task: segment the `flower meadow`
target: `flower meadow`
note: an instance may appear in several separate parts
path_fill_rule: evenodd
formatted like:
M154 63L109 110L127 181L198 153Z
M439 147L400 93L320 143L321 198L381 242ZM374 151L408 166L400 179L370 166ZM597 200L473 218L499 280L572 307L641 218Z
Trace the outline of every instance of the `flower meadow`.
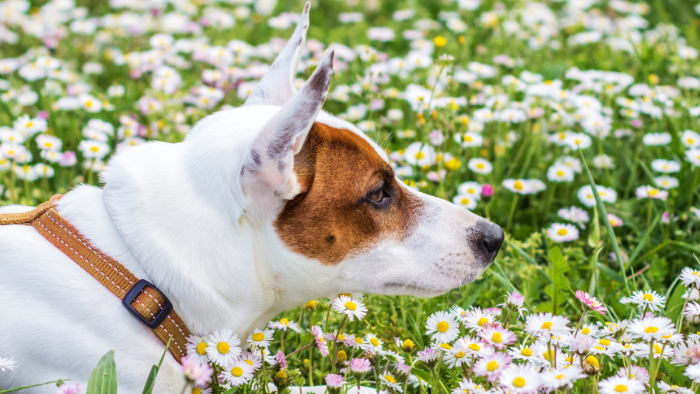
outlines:
M182 362L186 393L296 392L295 386L326 385L328 394L340 394L364 385L391 394L402 392L444 394L571 392L590 394L695 393L700 379L700 233L700 15L700 5L695 1L553 0L318 0L311 3L310 26L296 82L300 87L330 43L335 45L334 78L324 109L355 124L387 150L396 174L409 186L448 200L503 226L507 240L492 267L473 283L434 298L343 294L332 300L312 300L241 339L226 330L190 338L189 355ZM81 183L99 185L99 176L111 154L153 140L180 142L194 124L208 114L242 104L291 35L303 6L303 1L247 0L4 0L0 2L0 204L38 204ZM0 349L0 378L21 367ZM56 393L85 393L86 387L59 380Z

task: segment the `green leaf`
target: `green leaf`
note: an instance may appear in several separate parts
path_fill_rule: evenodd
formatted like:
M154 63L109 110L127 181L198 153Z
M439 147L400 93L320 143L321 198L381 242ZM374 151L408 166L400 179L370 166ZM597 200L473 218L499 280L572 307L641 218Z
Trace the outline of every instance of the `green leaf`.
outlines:
M589 247L594 248L594 249L599 247L600 239L600 225L598 215L598 210L594 206L594 216L593 221L594 227L593 232L589 235L588 243Z
M432 376L427 372L422 370L416 369L412 369L411 372L412 373L417 376L421 379L427 382L433 381L432 380Z
M153 390L155 383L156 378L165 356L168 352L169 346L172 340L172 336L171 335L166 345L163 353L158 364L152 366L143 391L143 394L151 394Z
M556 313L556 308L567 300L567 289L569 286L569 280L566 274L570 269L559 247L555 246L549 250L548 255L550 261L550 265L547 271L547 275L552 283L546 286L545 287L544 292L552 299L552 313Z
M676 286L676 287L671 296L667 301L665 315L673 321L675 322L682 311L686 300L681 297L685 291L685 286Z
M596 267L605 273L606 275L612 279L621 283L623 283L623 278L616 272L606 265L600 263L596 263Z
M533 258L520 248L514 244L508 239L506 239L506 243L513 248L531 264L533 265L537 265L537 264Z
M116 364L114 358L114 351L110 350L99 362L96 367L92 372L89 379L87 387L87 394L117 394L117 383Z

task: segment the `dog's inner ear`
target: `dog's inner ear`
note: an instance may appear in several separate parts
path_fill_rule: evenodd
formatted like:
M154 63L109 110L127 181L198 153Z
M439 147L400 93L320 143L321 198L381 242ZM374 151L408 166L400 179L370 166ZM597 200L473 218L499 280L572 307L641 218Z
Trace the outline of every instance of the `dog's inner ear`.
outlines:
M333 51L332 46L326 52L315 71L306 83L263 127L253 144L242 170L242 182L243 190L254 205L261 205L264 211L279 206L279 199L290 199L297 195L300 190L294 170L294 155L300 151L311 127L326 98L330 83L332 71Z

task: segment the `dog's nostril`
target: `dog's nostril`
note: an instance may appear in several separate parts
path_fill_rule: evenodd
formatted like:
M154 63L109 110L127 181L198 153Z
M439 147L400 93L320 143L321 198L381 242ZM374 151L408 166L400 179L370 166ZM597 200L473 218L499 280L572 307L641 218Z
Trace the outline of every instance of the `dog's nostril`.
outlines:
M504 239L504 233L501 227L493 223L486 221L479 221L477 225L477 229L480 235L479 247L488 259L493 260L500 249Z

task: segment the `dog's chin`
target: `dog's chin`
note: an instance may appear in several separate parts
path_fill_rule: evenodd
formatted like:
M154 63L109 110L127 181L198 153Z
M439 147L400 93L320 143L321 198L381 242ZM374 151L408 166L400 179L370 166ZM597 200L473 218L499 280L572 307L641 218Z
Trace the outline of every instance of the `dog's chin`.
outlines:
M418 283L415 281L402 281L398 280L383 283L375 293L389 295L407 295L421 297L433 297L441 295L453 289L458 288L471 282L483 272L483 268L477 270L471 271L460 277L437 277L432 280L424 280Z

